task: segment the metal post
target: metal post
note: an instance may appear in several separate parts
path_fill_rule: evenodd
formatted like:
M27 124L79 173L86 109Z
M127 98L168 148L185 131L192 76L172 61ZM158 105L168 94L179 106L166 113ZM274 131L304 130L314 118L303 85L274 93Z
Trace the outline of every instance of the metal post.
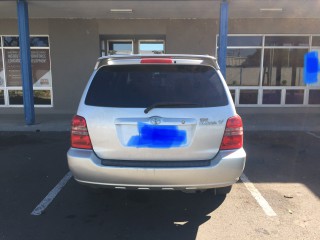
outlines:
M29 28L28 5L27 0L18 0L17 3L18 25L19 32L20 54L20 60L22 81L23 91L23 96L24 108L25 120L27 125L33 125L35 122L34 104L33 91L33 86L31 64L31 58L30 43Z
M226 76L226 66L227 48L227 44L228 24L228 0L221 0L220 7L220 16L219 35L219 42L218 57L218 61L220 68L221 72L225 78Z

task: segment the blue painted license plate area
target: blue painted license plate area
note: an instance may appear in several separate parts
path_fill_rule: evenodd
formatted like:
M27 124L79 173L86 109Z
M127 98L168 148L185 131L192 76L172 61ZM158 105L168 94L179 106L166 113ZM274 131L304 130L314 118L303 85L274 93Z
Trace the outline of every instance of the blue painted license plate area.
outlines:
M129 139L127 146L129 147L144 148L167 148L180 147L186 144L187 140L187 135L185 130L180 130L177 126L165 125L166 126L153 125L142 123L138 123L137 128L138 126L138 131L139 135L133 136Z

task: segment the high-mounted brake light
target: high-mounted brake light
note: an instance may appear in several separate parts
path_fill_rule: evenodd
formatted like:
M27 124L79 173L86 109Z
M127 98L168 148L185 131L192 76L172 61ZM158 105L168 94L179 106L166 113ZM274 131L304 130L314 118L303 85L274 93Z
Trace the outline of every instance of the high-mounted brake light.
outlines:
M140 62L142 64L152 64L156 63L163 64L172 64L173 62L173 60L169 58L142 58Z
M241 117L239 115L235 115L237 116L232 117L227 120L226 126L223 138L221 143L220 150L225 150L238 149L242 147L243 145L243 125Z
M92 149L92 147L91 140L89 135L85 118L77 115L75 116L74 116L72 120L71 137L71 147L73 148L88 149Z

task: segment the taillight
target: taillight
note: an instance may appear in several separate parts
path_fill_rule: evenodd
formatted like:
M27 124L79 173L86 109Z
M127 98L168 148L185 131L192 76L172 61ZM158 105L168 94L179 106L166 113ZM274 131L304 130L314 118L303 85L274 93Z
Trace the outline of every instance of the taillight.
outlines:
M142 58L140 62L142 64L156 64L154 63L163 64L172 64L173 62L173 60L169 58Z
M220 150L224 150L237 149L241 148L243 145L243 125L241 117L239 115L235 115L237 116L232 117L227 120L226 126L223 138L221 143Z
M92 149L92 147L91 140L89 135L85 118L75 115L72 120L71 137L71 147L73 148L88 149Z

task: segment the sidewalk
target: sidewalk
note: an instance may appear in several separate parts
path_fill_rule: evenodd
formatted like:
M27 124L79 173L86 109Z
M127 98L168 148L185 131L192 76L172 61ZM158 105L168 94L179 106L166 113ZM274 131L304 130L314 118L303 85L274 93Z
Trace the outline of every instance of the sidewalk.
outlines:
M0 117L0 131L31 131L29 132L36 131L50 131L50 132L54 131L61 132L66 131L70 131L70 126L73 115L71 114L36 114L36 121L35 125L31 125L29 126L25 124L24 114L7 114Z
M280 113L266 114L254 114L242 113L241 116L243 119L245 131L320 131L320 113L296 113L284 114ZM24 116L21 114L9 114L1 116L0 121L0 131L45 131L54 131L61 132L70 130L70 126L72 115L70 114L40 114L36 115L36 124L31 126L25 125Z
M280 113L276 113L278 114L272 113L274 114L241 114L244 124L244 130L247 131L320 131L320 113L285 113L287 114Z

